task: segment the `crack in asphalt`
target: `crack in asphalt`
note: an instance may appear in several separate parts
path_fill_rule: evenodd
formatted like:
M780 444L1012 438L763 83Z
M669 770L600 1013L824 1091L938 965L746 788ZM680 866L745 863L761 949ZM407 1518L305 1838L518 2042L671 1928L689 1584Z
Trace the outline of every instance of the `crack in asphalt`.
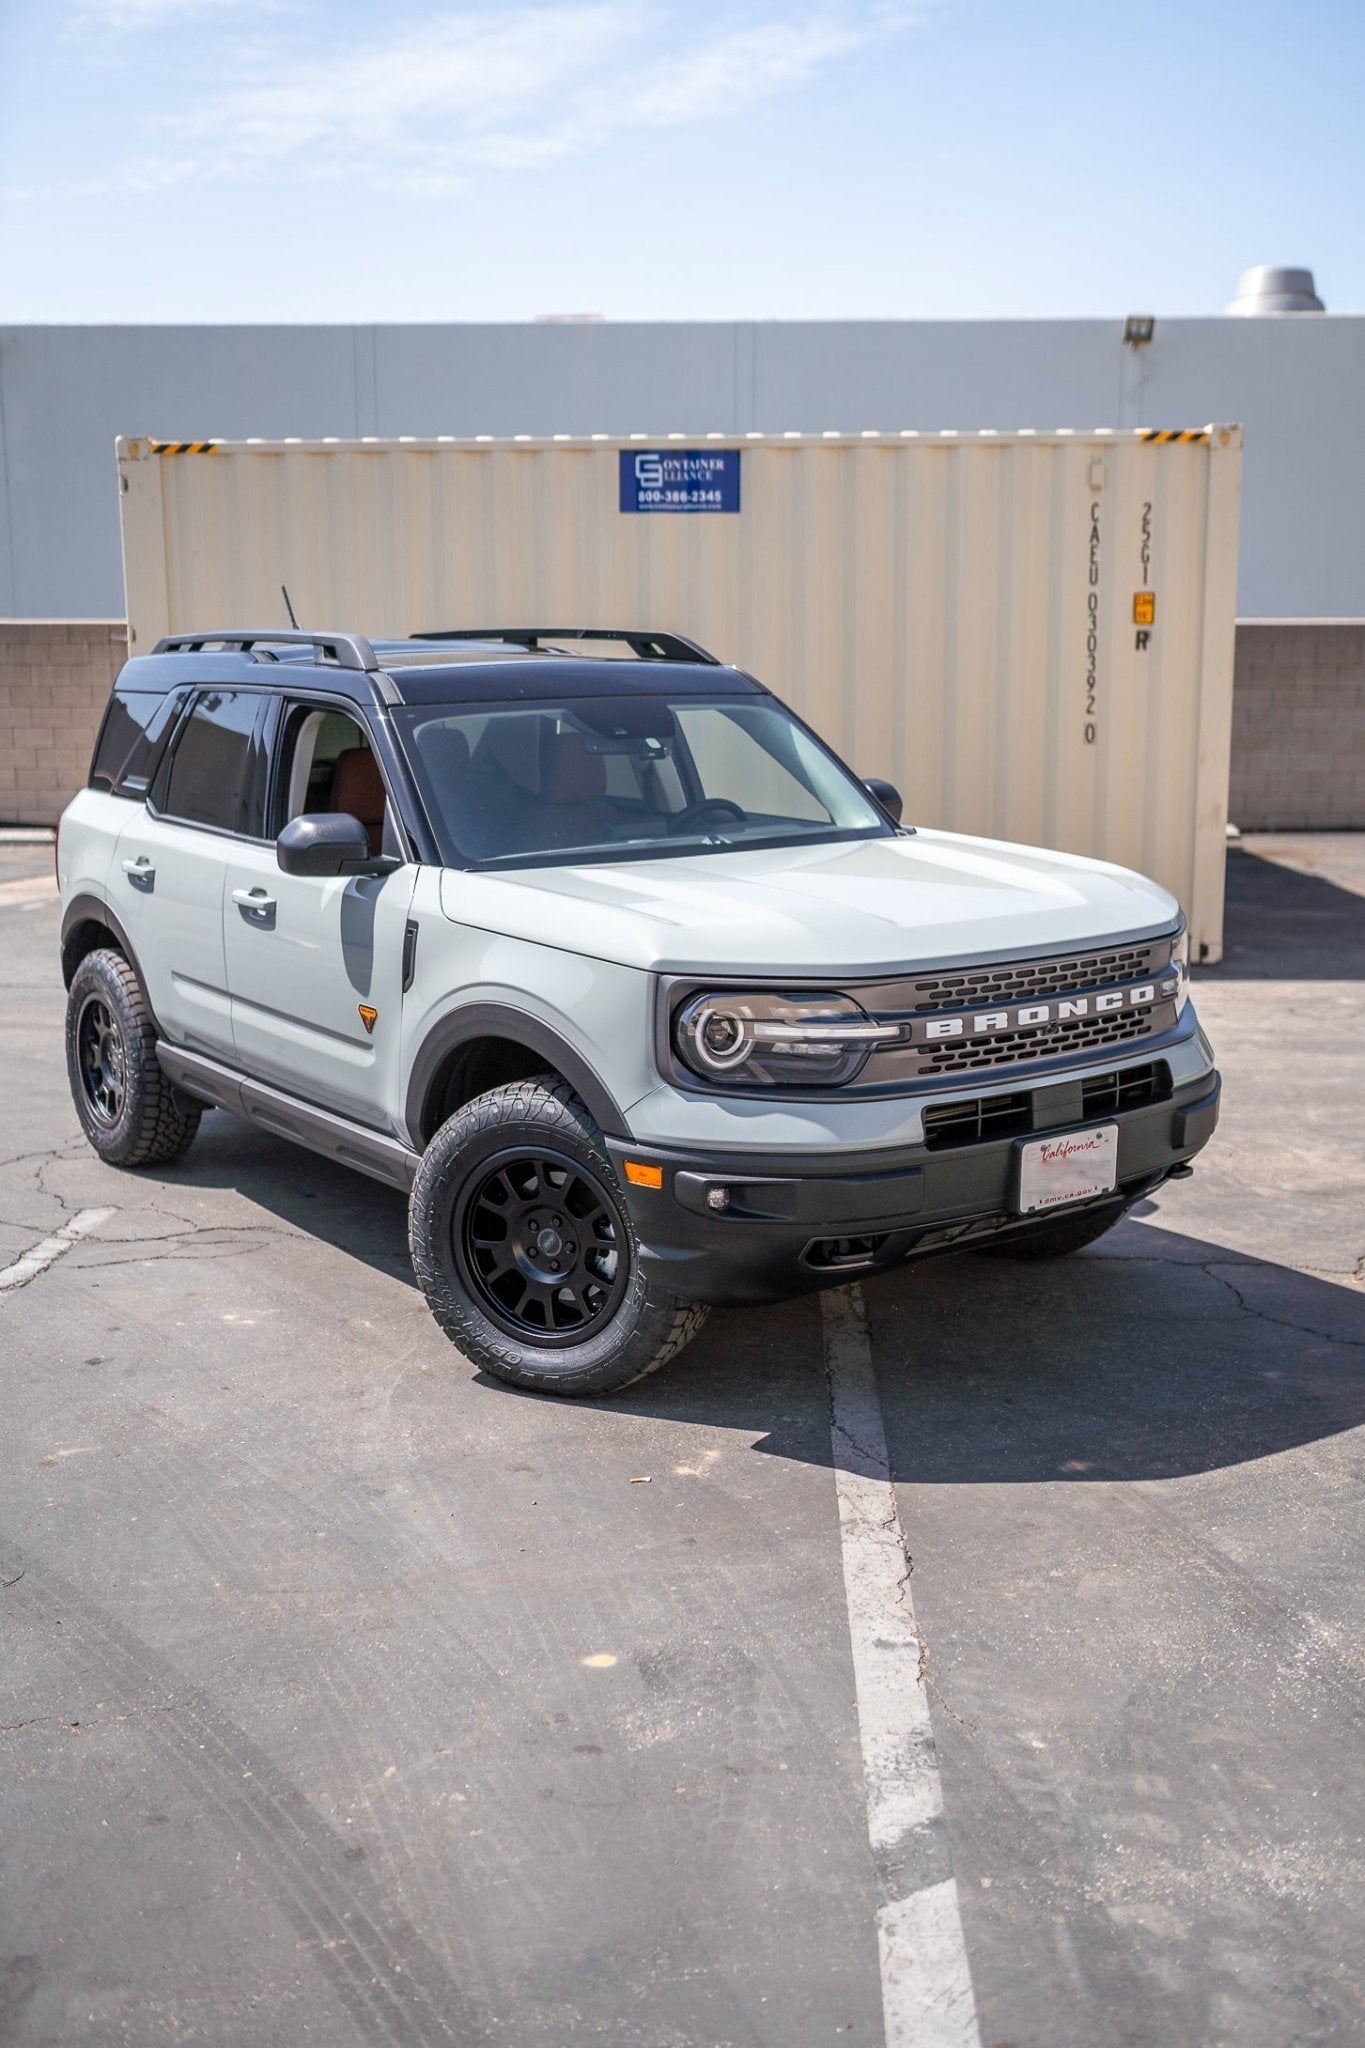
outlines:
M0 1723L0 1734L19 1731L36 1726L51 1726L73 1732L121 1723L141 1721L151 1716L179 1712L180 1702L170 1702L163 1705L147 1706L136 1711L110 1714L93 1714L87 1719L71 1719L59 1714L34 1715L14 1722Z
M1207 1260L1173 1259L1158 1253L1131 1254L1115 1253L1091 1253L1092 1258L1112 1266L1132 1264L1159 1264L1175 1270L1184 1269L1202 1272L1228 1291L1242 1311L1265 1322L1328 1342L1354 1348L1365 1348L1365 1339L1336 1334L1289 1318L1277 1316L1247 1300L1242 1292L1227 1276L1228 1270L1255 1269L1266 1262L1251 1255L1237 1253L1229 1250ZM1340 1285L1343 1278L1365 1283L1365 1254L1348 1275L1345 1270L1295 1265L1293 1273L1323 1278L1328 1284Z
M76 1262L76 1269L83 1271L105 1270L119 1267L173 1262L198 1253L229 1257L253 1249L260 1239L286 1239L293 1234L267 1225L210 1225L201 1227L190 1224L183 1229L153 1235L107 1240L98 1249L101 1253L112 1242L128 1255L111 1257L100 1255Z
M1365 1339L1329 1332L1314 1326L1276 1315L1247 1301L1242 1293L1220 1268L1229 1263L1235 1264L1244 1262L1218 1262L1201 1263L1200 1268L1231 1293L1239 1308L1246 1313L1271 1325L1313 1337L1325 1343L1338 1344L1351 1348L1365 1349Z
M151 1191L156 1198L142 1207L141 1213L164 1227L102 1242L101 1251L113 1243L127 1250L128 1257L99 1256L74 1262L78 1269L156 1263L183 1257L189 1246L224 1256L248 1249L257 1241L275 1239L285 1243L304 1233L283 1223L208 1223L175 1209L165 1198L170 1191L164 1185ZM56 1205L67 1223L90 1203L82 1197L69 1195L49 1181L54 1170L86 1153L85 1137L78 1135L63 1144L22 1153L0 1161L0 1173L16 1168L28 1169L20 1176L39 1195ZM36 1241L52 1233L51 1221L22 1216L9 1224L12 1229L34 1231Z

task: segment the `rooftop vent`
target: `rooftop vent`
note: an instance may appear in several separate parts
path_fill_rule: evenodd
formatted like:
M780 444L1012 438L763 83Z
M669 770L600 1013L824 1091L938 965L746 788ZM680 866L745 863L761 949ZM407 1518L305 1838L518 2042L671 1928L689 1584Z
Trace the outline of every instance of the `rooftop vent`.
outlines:
M1327 309L1316 295L1312 270L1262 265L1247 269L1240 278L1235 296L1225 309L1228 314L1247 317L1286 313L1322 313Z

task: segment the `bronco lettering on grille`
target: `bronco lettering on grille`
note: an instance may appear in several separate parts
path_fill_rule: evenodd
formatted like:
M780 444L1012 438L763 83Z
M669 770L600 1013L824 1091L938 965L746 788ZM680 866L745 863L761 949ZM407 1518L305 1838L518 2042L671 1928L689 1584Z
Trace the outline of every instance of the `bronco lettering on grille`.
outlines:
M1109 1012L1147 1008L1159 1000L1169 1000L1178 990L1178 979L1173 976L1094 993L974 1013L944 1014L914 1019L911 1026L912 1043L923 1044L965 1036L980 1037L1050 1024L1074 1017L1101 1016Z

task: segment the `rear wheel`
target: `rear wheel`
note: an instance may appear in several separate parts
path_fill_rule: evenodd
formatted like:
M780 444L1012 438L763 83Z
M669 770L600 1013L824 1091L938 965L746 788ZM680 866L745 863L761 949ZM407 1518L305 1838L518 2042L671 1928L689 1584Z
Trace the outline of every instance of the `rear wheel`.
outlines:
M1069 1255L1092 1243L1112 1229L1128 1211L1126 1206L1116 1209L1111 1207L1099 1212L1086 1212L1042 1226L1026 1235L1002 1239L979 1248L988 1255L1019 1260L1045 1260Z
M411 1198L410 1235L414 1265L430 1309L443 1330L474 1363L510 1384L566 1395L611 1393L665 1364L699 1331L708 1311L649 1283L640 1268L638 1248L599 1130L565 1084L546 1076L497 1088L467 1104L440 1128L423 1156Z
M110 948L89 953L77 967L67 999L66 1048L69 1083L82 1129L95 1151L110 1164L132 1167L170 1163L186 1149L198 1130L202 1109L178 1092L163 1072L156 1058L156 1028L135 974L124 956Z

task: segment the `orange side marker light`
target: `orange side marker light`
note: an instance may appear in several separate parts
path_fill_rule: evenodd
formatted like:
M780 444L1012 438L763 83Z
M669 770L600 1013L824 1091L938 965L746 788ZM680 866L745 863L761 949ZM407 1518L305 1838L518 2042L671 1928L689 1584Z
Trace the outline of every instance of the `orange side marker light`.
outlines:
M634 1185L656 1189L661 1189L663 1184L663 1168L659 1166L628 1160L623 1163L627 1181Z

